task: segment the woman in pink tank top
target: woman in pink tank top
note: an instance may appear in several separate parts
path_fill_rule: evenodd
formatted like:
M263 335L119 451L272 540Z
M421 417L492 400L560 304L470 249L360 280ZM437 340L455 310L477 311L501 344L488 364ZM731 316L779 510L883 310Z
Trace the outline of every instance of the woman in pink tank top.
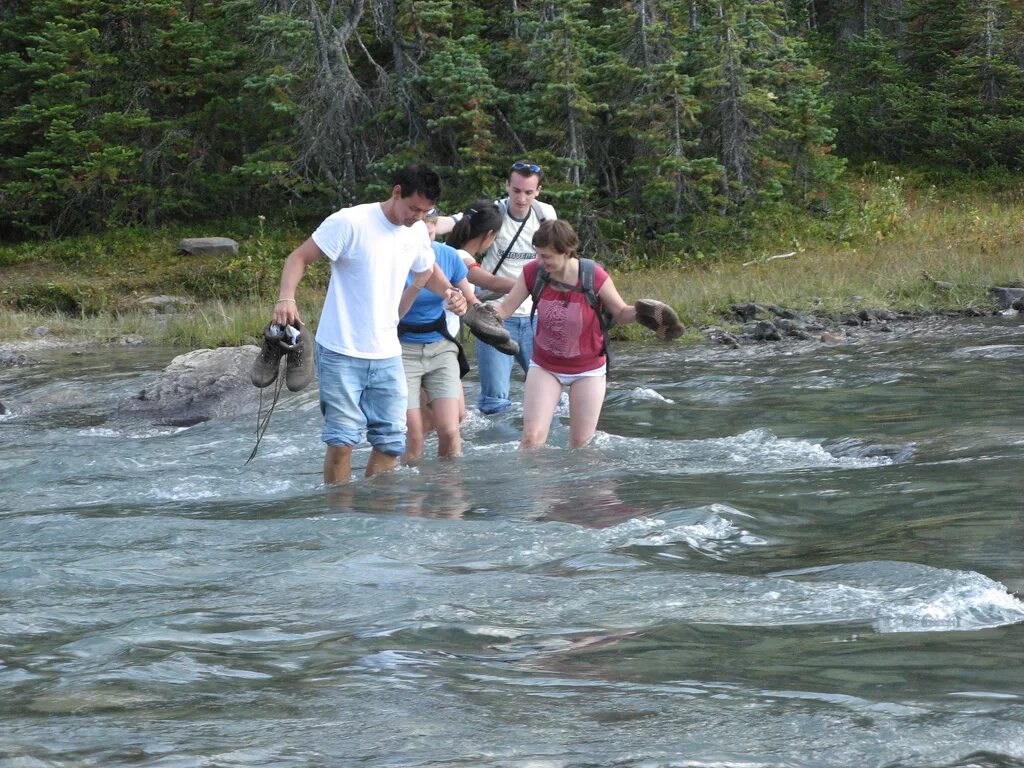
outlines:
M580 240L570 224L561 219L544 221L532 238L538 259L526 265L516 284L496 310L502 319L509 316L533 291L534 282L542 270L547 273L547 280L537 300L537 328L532 359L525 385L523 434L519 448L524 450L546 444L554 412L565 386L569 391L569 448L585 446L595 434L606 390L606 360L603 335L597 312L589 304L580 279L580 260L576 251ZM594 288L604 308L619 325L636 321L636 309L624 302L606 271L598 265L595 269Z

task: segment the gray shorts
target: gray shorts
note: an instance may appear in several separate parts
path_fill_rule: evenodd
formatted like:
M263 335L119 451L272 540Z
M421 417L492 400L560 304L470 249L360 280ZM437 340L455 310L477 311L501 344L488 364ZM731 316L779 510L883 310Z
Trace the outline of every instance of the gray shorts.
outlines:
M421 386L427 392L427 402L444 397L457 399L460 395L462 386L460 378L456 344L446 339L425 344L402 343L402 358L409 395L408 409L415 409L419 407L419 393Z

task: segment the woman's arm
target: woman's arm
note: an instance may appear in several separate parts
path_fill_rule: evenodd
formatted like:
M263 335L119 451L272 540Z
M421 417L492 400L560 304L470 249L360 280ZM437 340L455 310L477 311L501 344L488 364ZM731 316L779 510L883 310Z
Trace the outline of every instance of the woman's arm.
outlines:
M515 280L508 277L495 275L487 270L480 268L474 268L470 270L468 279L471 283L496 294L503 295L508 293L515 285Z
M457 283L455 287L459 289L463 294L469 307L475 304L481 303L475 294L472 284L468 281L467 277Z
M605 281L598 293L604 307L613 317L617 324L625 324L636 321L636 311L633 305L629 305L624 302L614 285L610 275Z
M464 263L469 269L468 279L470 283L496 294L503 295L509 292L515 284L514 279L502 276L498 276L482 268L472 255L463 249L459 249L458 253Z
M511 290L507 293L502 301L496 308L498 315L503 319L512 315L530 294L527 288L524 275L521 273L515 282Z
M464 314L467 306L466 300L460 291L453 287L436 262L430 269L420 272L413 272L413 281L404 289L399 306L399 316L402 317L408 312L418 293L424 287L448 301L446 308L458 315Z

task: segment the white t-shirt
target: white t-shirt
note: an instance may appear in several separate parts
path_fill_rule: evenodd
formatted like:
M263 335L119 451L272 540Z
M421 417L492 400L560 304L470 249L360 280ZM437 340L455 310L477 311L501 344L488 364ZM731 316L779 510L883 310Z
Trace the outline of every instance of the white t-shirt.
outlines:
M543 220L558 219L555 210L551 205L536 200L529 211L527 220L514 244L496 274L514 280L518 279L525 265L538 257L532 245L532 237L542 222L533 207L538 207L543 215ZM487 250L481 263L482 268L492 273L501 256L515 237L523 220L513 218L506 208L501 227L491 247ZM529 295L515 312L514 316L529 316L532 308L532 299ZM500 298L489 303L500 304ZM498 202L507 206L508 200Z
M392 224L385 216L379 203L368 203L340 210L328 217L312 235L312 239L331 261L331 276L316 336L317 342L334 352L364 359L382 359L400 356L402 351L397 332L399 303L410 271L422 272L432 268L434 255L425 223L421 221L410 227Z

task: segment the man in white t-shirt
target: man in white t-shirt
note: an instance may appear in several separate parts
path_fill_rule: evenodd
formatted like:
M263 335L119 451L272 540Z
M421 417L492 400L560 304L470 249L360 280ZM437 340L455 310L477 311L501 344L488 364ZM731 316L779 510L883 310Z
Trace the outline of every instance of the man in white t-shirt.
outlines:
M407 393L398 335L399 307L410 271L416 288L424 287L448 299L448 308L460 315L466 311L466 299L434 266L434 254L423 218L440 197L440 179L434 171L420 164L396 171L391 180L392 190L388 200L341 209L325 219L311 237L287 257L282 272L279 297L273 312L273 322L299 327L300 317L295 298L296 289L308 265L326 256L331 262L331 276L316 336L316 362L324 424L323 439L327 446L324 462L325 484L347 483L351 478L351 450L366 437L373 448L364 474L368 477L394 468L405 447Z
M492 295L491 303L497 304L503 295L511 289L525 266L537 256L532 244L532 236L543 221L557 218L555 208L536 199L541 192L542 168L534 163L518 161L511 166L507 182L507 197L497 202L504 214L501 228L477 269L470 269L469 281L484 291L481 298ZM519 346L519 354L514 358L477 339L476 350L480 383L479 410L486 414L503 412L512 405L509 398L512 369L517 359L525 374L529 367L533 349L534 326L531 322L532 299L528 297L503 323ZM446 234L453 226L455 219L438 220L437 234Z

